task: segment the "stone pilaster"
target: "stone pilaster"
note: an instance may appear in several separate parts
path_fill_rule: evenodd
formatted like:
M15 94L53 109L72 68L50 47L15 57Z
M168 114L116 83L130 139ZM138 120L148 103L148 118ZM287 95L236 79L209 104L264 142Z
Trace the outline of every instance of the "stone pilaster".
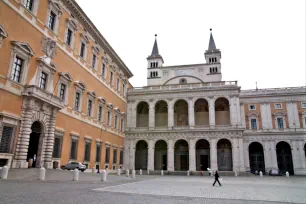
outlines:
M210 160L211 164L210 166L213 171L214 171L218 170L217 161L217 148L216 139L211 139L210 142Z
M153 140L149 140L148 151L148 170L153 171L154 171L154 142Z
M44 156L43 161L44 159L44 167L50 169L52 168L52 158L54 143L55 124L56 122L56 114L57 110L53 110L50 119L45 137L46 138L45 143Z
M210 98L209 101L209 124L211 129L215 128L215 102L213 98Z
M276 150L275 141L270 141L271 152L272 168L277 168L278 170L277 155Z
M173 140L168 140L168 150L167 155L168 159L167 170L170 171L174 171L174 147Z
M239 171L243 172L246 171L244 161L244 156L248 156L249 155L244 155L243 150L243 139L241 138L238 139L239 144L238 148L239 152L240 163L239 164Z
M192 130L193 129L195 124L194 109L194 104L192 99L189 99L188 104L188 118L189 126Z
M230 110L230 122L231 126L235 126L237 124L236 122L237 118L236 111L237 113L235 103L235 98L233 97L231 97L229 102L230 108L229 106Z
M249 156L248 144L245 142L243 145L244 160L245 167L246 171L250 171L250 167Z
M173 103L171 102L169 102L168 107L168 129L172 129L174 125L174 112Z
M302 170L303 168L306 173L306 162L304 146L303 141L298 141L299 156L301 163Z
M127 167L131 170L134 170L135 168L135 153L134 140L130 140L129 144L130 142L129 152L130 150L129 157L129 167Z
M134 102L132 105L131 109L132 113L131 116L132 114L131 122L131 126L132 128L136 128L136 124L137 112L137 102Z
M269 141L264 141L264 148L263 146L264 152L264 156L265 166L265 170L266 172L270 170L272 167L273 166L272 161L272 152L271 148L270 143Z
M292 141L292 156L294 171L296 171L302 169L302 168L299 156L300 156L299 154L298 141Z
M241 123L242 128L246 128L245 119L245 114L244 105L242 102L240 105L240 109Z
M232 154L233 166L233 170L235 171L239 171L239 159L240 161L239 154L238 143L238 139L236 138L233 139L232 150Z
M196 171L196 165L195 150L195 140L193 139L192 138L189 142L189 171Z
M130 153L129 149L130 145L129 144L129 139L128 141L125 137L124 144L124 156L123 160L124 160L123 170L129 169L129 161L130 163L129 159L129 155Z
M154 129L155 125L155 106L152 101L149 105L149 129Z

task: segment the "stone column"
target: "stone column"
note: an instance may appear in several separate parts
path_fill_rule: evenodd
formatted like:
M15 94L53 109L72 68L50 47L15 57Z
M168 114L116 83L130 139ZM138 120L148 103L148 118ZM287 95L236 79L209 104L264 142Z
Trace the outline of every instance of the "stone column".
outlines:
M235 97L235 102L234 106L235 104L236 116L236 124L240 127L242 122L240 121L242 120L240 110L241 112L240 106L239 108L240 102L239 97Z
M215 139L211 139L210 142L210 161L211 163L210 168L214 171L218 170L217 161L217 145L216 140L218 139L213 138Z
M272 152L271 148L270 143L269 141L264 141L264 155L265 167L265 171L267 172L273 167L272 160Z
M52 114L50 117L50 122L49 120L47 131L45 136L46 140L45 142L46 144L44 152L44 167L47 169L52 169L52 158L54 143L54 136L55 130L56 116L57 110L55 109L53 109ZM43 153L42 154L43 156Z
M239 167L239 171L242 172L246 171L244 161L244 156L248 156L249 155L244 155L243 150L243 139L241 138L238 139L239 145L238 147L240 160Z
M188 118L189 126L192 130L193 129L195 124L194 111L194 104L192 99L189 99L188 104Z
M299 157L301 162L301 166L304 171L306 171L306 160L304 150L304 146L303 141L298 141Z
M235 102L235 98L233 97L231 97L229 102L230 108L230 122L231 126L235 126L236 124L236 119L237 115L236 117Z
M245 115L244 104L242 103L240 103L240 110L241 124L242 128L246 128L245 119Z
M148 149L148 165L147 169L151 171L154 171L154 142L153 140L149 140Z
M195 141L196 140L192 139L188 142L190 143L189 146L189 171L196 171L196 166L195 151Z
M149 128L150 130L154 129L155 125L155 104L154 106L153 102L149 104Z
M292 102L288 101L287 103L286 101L286 107L287 111L288 121L289 127L286 128L294 128L294 121L295 123L294 118L294 114L293 109Z
M300 125L299 114L297 106L297 103L295 102L293 102L292 105L293 114L295 126L295 128L299 128L303 125L301 123Z
M137 101L135 102L131 105L131 109L132 113L131 116L132 114L131 123L131 127L133 128L137 127L136 126L137 121L136 123L137 117L137 104L138 102Z
M167 155L168 159L167 170L170 171L174 171L174 147L173 140L168 140L168 150Z
M126 138L125 137L124 144L124 156L123 160L124 160L123 170L125 170L129 168L129 153L130 155L129 146L129 140Z
M211 129L214 129L215 127L215 101L212 97L209 101L209 124Z
M244 162L246 170L246 171L250 171L250 168L249 155L248 145L246 141L243 145L244 145L243 148L244 158Z
M275 144L275 142L274 141L270 141L271 153L272 168L278 168L277 157L276 149Z
M168 129L171 130L173 128L174 124L174 111L173 104L174 103L170 102L168 104Z
M130 143L129 150L130 151L129 156L129 167L127 167L131 170L134 170L135 168L135 153L134 140L130 140L129 143Z
M29 143L31 131L32 121L32 110L29 110L23 109L22 118L23 119L21 122L18 138L16 149L15 159L18 161L14 161L13 168L27 168L28 166L27 162L26 162L28 150Z
M300 156L299 154L298 145L298 141L292 141L292 155L293 165L294 171L299 170L302 168L299 156Z
M236 138L233 139L232 150L232 154L233 166L233 170L235 171L239 171L239 163L240 157L239 159L238 144L238 139Z

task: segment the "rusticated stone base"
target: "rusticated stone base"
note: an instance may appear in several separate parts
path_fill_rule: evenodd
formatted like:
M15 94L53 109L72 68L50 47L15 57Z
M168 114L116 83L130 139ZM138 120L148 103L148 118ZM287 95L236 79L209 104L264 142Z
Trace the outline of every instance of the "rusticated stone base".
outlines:
M13 160L12 164L12 168L28 168L28 162L25 160Z

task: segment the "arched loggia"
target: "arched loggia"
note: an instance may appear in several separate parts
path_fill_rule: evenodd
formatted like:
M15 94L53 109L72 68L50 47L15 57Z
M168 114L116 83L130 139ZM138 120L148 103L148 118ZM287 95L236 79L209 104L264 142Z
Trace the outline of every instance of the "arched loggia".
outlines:
M178 140L175 144L174 164L176 172L177 171L185 171L189 169L189 146L187 142L188 141L182 140Z
M222 139L218 141L217 146L217 156L218 170L221 171L231 171L233 170L232 153L232 146L230 141L226 139Z
M208 141L204 139L201 139L197 141L196 146L196 170L198 171L202 170L203 171L207 171L207 168L210 168L210 146Z
M163 140L158 140L155 144L154 164L154 169L157 170L167 170L167 143Z
M249 154L250 168L251 172L256 172L254 171L260 172L261 170L264 174L265 171L265 167L264 154L263 148L261 144L257 142L252 142L249 146Z
M294 173L292 157L291 148L289 144L287 142L281 141L276 145L276 149L278 166L279 171L284 174L285 174L287 170L289 173L289 174L293 175Z
M142 140L141 140L136 143L135 159L135 170L139 170L140 169L145 170L147 169L148 159L148 145L146 141Z
M195 102L194 109L195 125L200 126L208 126L209 124L209 109L208 102L204 99L199 99Z
M140 102L137 106L137 110L136 123L136 127L148 127L149 119L149 106L147 102Z
M229 101L227 99L222 97L223 98L218 98L215 102L215 124L218 125L230 125L230 112Z

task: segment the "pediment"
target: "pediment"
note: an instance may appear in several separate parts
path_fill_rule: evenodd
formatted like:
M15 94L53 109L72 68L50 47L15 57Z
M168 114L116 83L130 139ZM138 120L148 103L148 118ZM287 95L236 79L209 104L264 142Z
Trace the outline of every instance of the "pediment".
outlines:
M54 0L49 0L49 3L53 5L53 6L57 11L60 15L62 12L61 6L60 5L58 1Z
M76 21L70 18L67 18L67 22L73 27L73 29L77 30L77 23L75 22Z
M93 97L96 98L96 94L95 91L89 91L87 92L88 94L89 95Z
M259 117L259 114L255 113L250 113L246 116L251 117Z
M100 53L100 49L99 46L96 45L91 48L98 54Z
M113 109L113 104L112 103L108 103L107 106L108 108Z
M70 82L74 81L73 80L71 76L68 72L59 72L59 74L58 72L59 76L63 77L65 79Z
M13 41L11 42L13 46L15 46L19 48L23 51L27 53L28 55L32 56L36 55L35 54L33 50L29 44L24 42L17 41Z
M284 112L277 112L272 115L276 116L285 116L287 114Z
M84 91L85 89L86 91L86 87L85 84L81 81L75 81L74 84L78 87Z
M120 114L120 109L117 107L114 108L114 109L117 114Z
M106 100L102 97L98 97L98 101L103 104L107 103L106 102Z
M0 36L3 38L7 38L8 36L8 35L6 31L3 27L4 26L0 25Z

